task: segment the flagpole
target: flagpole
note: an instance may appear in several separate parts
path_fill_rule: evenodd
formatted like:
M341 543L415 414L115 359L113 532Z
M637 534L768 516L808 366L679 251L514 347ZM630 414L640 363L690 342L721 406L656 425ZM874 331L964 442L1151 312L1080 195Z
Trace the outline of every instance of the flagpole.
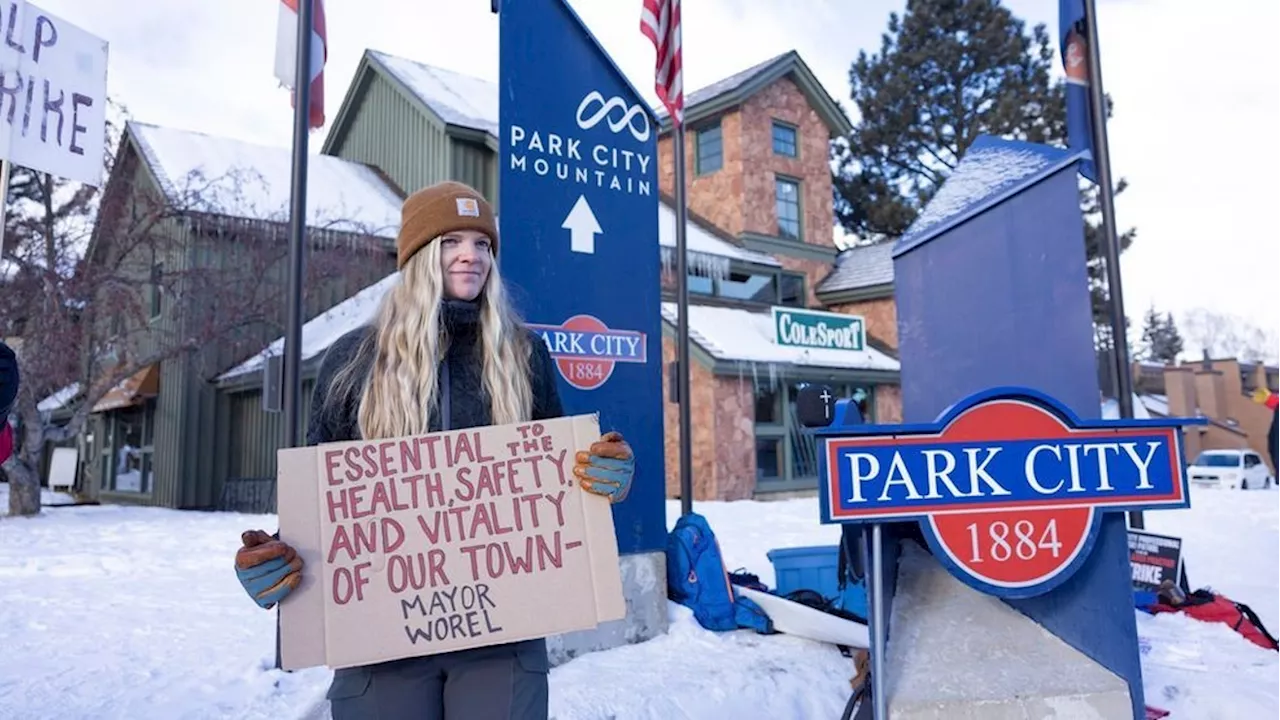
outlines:
M287 325L283 350L283 403L285 432L284 447L290 448L299 446L301 381L300 372L300 352L302 329L302 282L304 270L306 207L307 161L310 106L313 0L298 0L297 48L294 87L294 109L290 217L288 297ZM277 606L276 668L281 668L280 617Z
M675 178L677 283L677 396L679 400L680 478L682 516L692 514L693 491L692 487L690 386L688 308L688 276L686 234L687 218L685 152L685 136L683 118L673 117L674 133L673 142Z
M1091 118L1093 127L1095 163L1102 207L1105 262L1107 278L1109 318L1112 336L1112 353L1115 376L1115 387L1120 418L1130 419L1134 417L1132 380L1119 258L1119 248L1106 123L1105 93L1103 88L1100 57L1100 40L1098 32L1095 0L1084 0L1085 14L1088 30L1088 47L1090 55L1088 65ZM1143 514L1139 511L1130 511L1129 517L1130 526L1135 529L1144 529Z

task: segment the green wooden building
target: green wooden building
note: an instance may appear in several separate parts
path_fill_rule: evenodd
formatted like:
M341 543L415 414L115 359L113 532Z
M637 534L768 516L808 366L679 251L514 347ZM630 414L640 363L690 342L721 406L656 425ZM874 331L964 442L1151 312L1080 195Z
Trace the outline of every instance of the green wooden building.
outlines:
M212 380L223 370L256 352L282 332L288 310L278 291L287 286L288 210L291 162L289 150L139 123L129 123L105 189L87 255L90 263L119 273L136 297L123 304L106 285L94 302L86 377L97 377L131 358L144 358L167 346L228 328L215 340L143 368L97 401L79 443L79 490L83 496L107 502L199 509L219 508L226 479L257 472L244 460L261 454L255 447L278 447L283 437L278 414L263 413L219 392ZM372 167L334 157L312 158L308 173L308 258L314 270L304 286L304 316L311 318L394 270L394 242L403 190ZM228 305L227 292L265 298L259 314L227 319L218 309ZM77 388L67 388L46 400L55 417L83 399ZM140 241L137 216L162 209L163 214ZM141 313L119 313L125 304L144 309ZM243 287L214 284L213 277L234 284L243 279Z

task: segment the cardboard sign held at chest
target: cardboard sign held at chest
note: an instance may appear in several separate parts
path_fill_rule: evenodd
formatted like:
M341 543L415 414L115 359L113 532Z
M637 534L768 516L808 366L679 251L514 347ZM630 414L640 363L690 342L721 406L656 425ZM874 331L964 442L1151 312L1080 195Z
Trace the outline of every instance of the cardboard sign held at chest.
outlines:
M543 421L468 429L377 441L340 442L278 451L280 538L295 547L305 564L302 583L281 606L282 666L289 670L322 665L341 668L517 641L590 628L626 616L616 542L609 500L582 490L571 472L577 450L586 450L600 435L597 416L585 415Z

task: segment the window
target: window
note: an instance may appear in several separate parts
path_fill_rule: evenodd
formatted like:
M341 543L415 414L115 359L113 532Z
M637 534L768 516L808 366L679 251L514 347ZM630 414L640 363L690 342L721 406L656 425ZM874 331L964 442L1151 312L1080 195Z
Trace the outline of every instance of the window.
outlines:
M154 425L155 399L150 399L139 405L134 405L109 413L105 421L108 429L108 437L104 450L104 478L103 487L114 491L146 494L151 493L154 445Z
M151 269L150 290L150 317L153 319L160 316L162 307L161 304L161 286L160 284L163 272L163 263L158 262L153 264Z
M775 183L776 208L779 237L796 240L801 240L800 215L800 199L799 182L777 176Z
M784 274L779 276L779 304L790 306L803 307L806 303L805 276L797 274Z
M756 442L757 483L767 485L771 481L779 481L784 479L783 451L782 438L757 437Z
M772 126L772 142L774 154L794 158L798 157L797 131L795 127L774 119Z
M687 286L690 294L724 298L770 305L781 305L799 307L805 306L807 297L805 288L806 278L802 273L782 270L777 271L734 269L725 277L717 279L692 274L688 276Z
M695 131L695 173L699 175L712 173L720 169L723 164L722 132L718 119L713 125Z
M796 398L803 381L793 381L773 383L761 379L757 384L755 391L755 426L758 492L795 490L815 487L818 470L818 444L813 431L800 425L796 412ZM828 383L839 399L854 399L864 411L864 420L869 423L874 421L873 387L846 383Z

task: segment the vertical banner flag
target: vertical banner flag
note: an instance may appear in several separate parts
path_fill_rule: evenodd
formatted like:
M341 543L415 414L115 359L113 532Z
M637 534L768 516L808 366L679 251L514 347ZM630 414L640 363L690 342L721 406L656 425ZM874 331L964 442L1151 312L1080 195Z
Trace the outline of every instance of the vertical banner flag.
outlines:
M676 125L683 124L682 52L680 6L679 0L644 0L639 30L654 43L656 53L655 76L655 90L659 98L663 102Z
M312 36L311 44L310 79L309 128L316 129L323 127L325 121L323 83L323 70L327 60L327 36L323 0L312 0ZM296 94L294 86L296 75L297 31L299 19L298 0L279 0L279 14L276 45L275 74L282 84L293 93L293 100L296 108Z
M1080 164L1080 173L1090 181L1096 183L1096 169L1093 156L1094 145L1089 84L1089 43L1096 40L1088 37L1084 13L1084 0L1059 0L1060 48L1066 79L1066 98L1068 145L1073 151L1088 151L1092 157Z

